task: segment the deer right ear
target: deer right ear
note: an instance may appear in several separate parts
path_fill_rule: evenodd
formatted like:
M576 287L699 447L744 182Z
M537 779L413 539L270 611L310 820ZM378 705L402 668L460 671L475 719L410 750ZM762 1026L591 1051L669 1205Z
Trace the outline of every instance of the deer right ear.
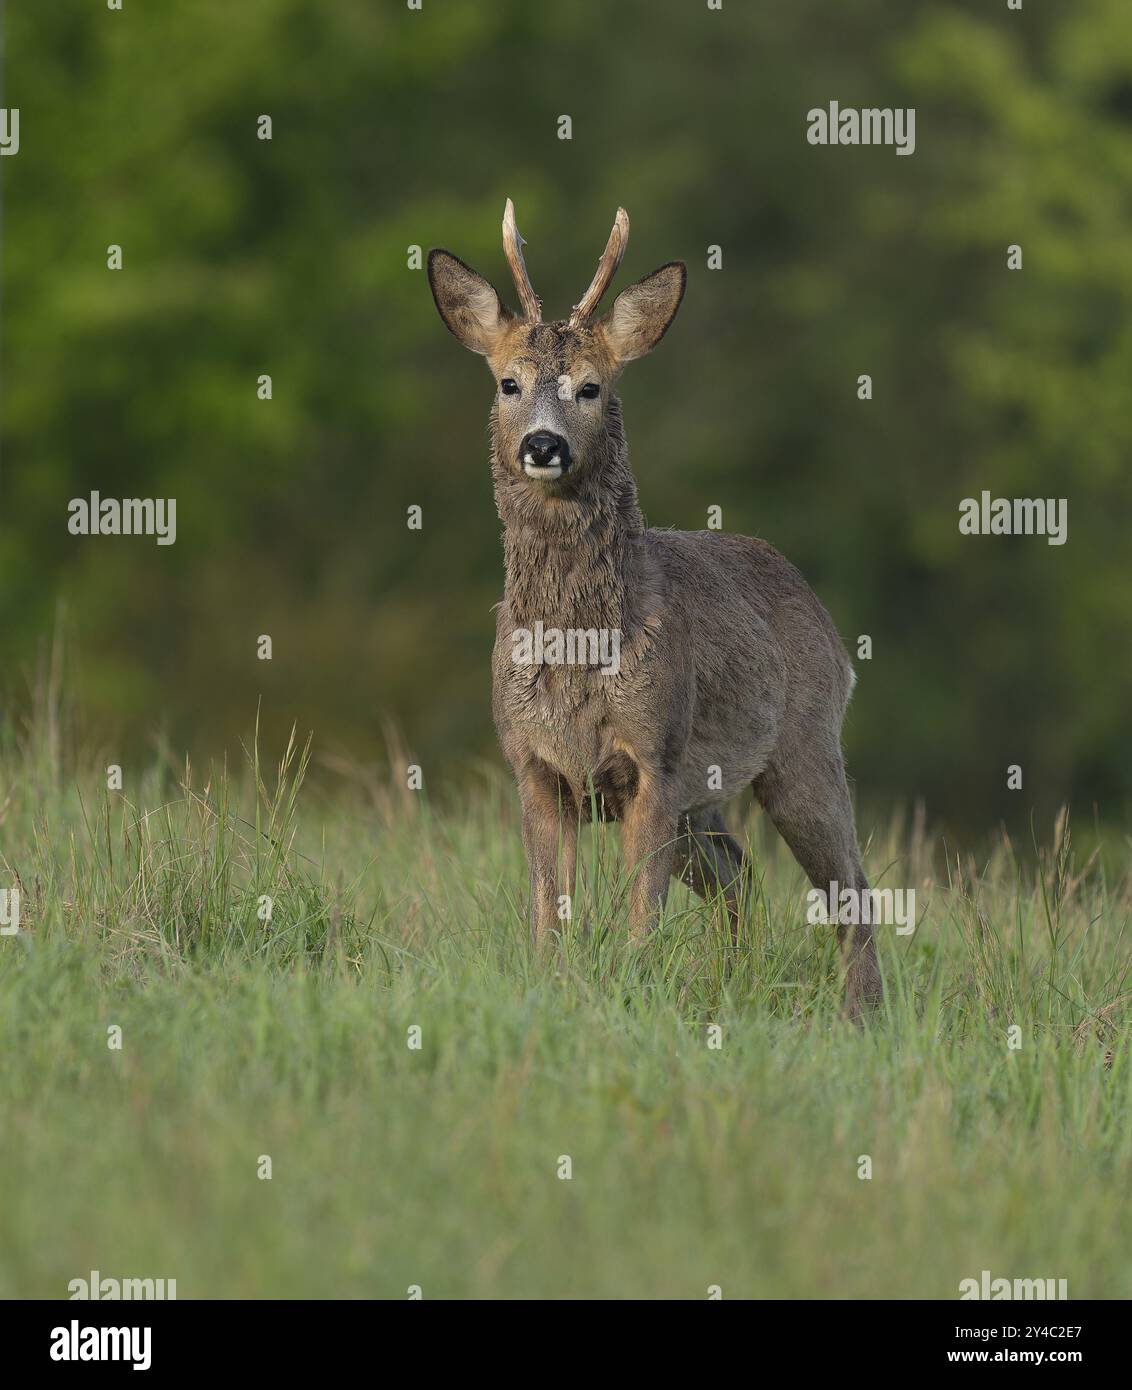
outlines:
M428 278L440 316L453 335L472 351L489 355L497 345L513 316L503 304L493 286L451 253L441 249L432 249L428 258Z
M620 293L609 312L596 327L601 331L615 359L620 363L636 359L651 351L664 335L675 316L683 297L686 281L686 268L683 262L671 262Z

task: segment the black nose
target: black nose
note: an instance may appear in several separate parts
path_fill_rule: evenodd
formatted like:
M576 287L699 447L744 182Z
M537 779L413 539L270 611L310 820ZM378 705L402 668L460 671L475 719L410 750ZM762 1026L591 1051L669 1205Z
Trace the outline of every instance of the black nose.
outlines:
M529 459L537 466L544 466L557 456L557 461L565 467L569 461L569 452L566 440L553 432L545 431L537 431L526 436L521 446L521 456L524 463Z

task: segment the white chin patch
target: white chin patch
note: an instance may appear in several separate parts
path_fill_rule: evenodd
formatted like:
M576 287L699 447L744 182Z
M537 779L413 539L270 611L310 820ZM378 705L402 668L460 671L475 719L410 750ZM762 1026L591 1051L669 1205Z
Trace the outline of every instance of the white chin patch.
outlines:
M534 464L529 455L524 458L524 470L528 477L539 480L554 480L562 475L563 469L560 462L555 462L545 465Z

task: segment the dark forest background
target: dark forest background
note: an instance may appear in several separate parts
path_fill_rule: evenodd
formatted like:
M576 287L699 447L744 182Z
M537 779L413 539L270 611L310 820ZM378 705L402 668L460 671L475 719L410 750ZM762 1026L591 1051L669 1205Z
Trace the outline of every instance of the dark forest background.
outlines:
M719 504L726 529L764 535L805 570L855 654L858 633L873 638L846 728L849 763L865 806L914 801L966 835L1048 814L1059 802L1122 824L1132 780L1132 467L1132 10L1126 0L900 3L896 0L653 3L394 0L127 1L119 14L92 2L6 5L3 104L21 109L21 152L3 160L3 451L0 475L0 636L7 721L22 719L40 652L58 630L78 649L86 727L121 760L150 754L154 732L199 756L237 750L261 705L272 740L296 722L322 752L380 764L387 720L400 730L433 792L458 787L493 750L488 663L502 566L487 466L488 375L443 329L409 248L446 245L510 293L498 233L504 198L514 198L532 276L551 316L565 313L588 282L619 202L633 221L619 287L672 258L689 262L689 287L679 319L655 356L628 369L621 393L644 508L651 524L699 530ZM1067 497L1069 543L959 535L958 502L986 488L994 496ZM829 104L915 107L917 151L809 147L805 113ZM68 535L67 503L96 489L105 496L177 498L177 542ZM1024 791L1006 791L1007 764L1023 765ZM258 634L273 636L273 661L256 660ZM123 246L124 270L106 269L108 244ZM872 375L874 400L857 400L859 374ZM1023 270L1006 270L1009 244L1023 247ZM423 531L406 528L409 505L423 507ZM273 377L273 400L256 398L260 373ZM259 115L272 116L273 140L256 139Z

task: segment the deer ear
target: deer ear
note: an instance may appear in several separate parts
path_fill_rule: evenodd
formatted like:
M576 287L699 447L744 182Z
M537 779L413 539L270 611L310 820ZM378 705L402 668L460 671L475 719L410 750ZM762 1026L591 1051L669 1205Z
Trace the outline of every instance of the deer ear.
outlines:
M513 314L504 306L492 285L452 254L442 249L432 249L428 258L428 278L440 316L450 331L470 350L483 354L490 354L498 343Z
M622 363L646 355L662 338L673 320L682 300L686 281L686 268L683 262L673 262L662 267L619 294L610 311L597 325L614 357Z

